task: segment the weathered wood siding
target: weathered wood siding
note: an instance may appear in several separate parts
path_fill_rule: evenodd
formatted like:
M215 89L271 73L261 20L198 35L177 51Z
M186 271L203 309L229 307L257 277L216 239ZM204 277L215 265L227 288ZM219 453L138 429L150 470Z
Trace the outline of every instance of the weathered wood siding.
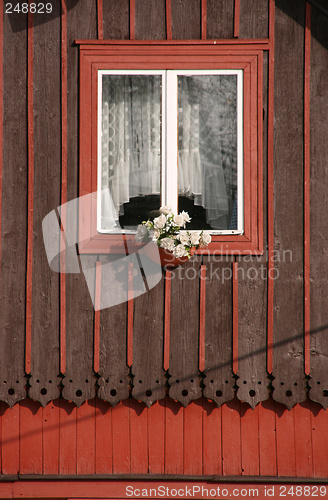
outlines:
M0 374L2 474L110 474L126 473L143 474L327 476L327 453L323 456L328 399L327 336L328 255L326 246L328 201L327 188L327 82L328 17L304 0L240 0L206 0L64 0L54 3L54 13L48 17L2 13L1 41L3 62L0 85L1 146L0 185L1 246L0 279ZM57 274L49 268L42 240L42 219L56 207L79 196L79 49L74 39L172 39L226 38L269 39L270 45L263 58L263 180L264 256L256 258L235 256L216 260L199 256L164 278L155 288L130 302L95 313L84 274ZM106 287L105 265L107 256L83 256L93 273L94 287ZM282 450L288 446L289 457Z

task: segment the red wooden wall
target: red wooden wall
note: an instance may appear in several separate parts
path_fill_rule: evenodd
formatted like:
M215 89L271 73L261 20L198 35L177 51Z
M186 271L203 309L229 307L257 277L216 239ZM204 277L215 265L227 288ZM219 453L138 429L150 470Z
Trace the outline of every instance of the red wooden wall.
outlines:
M107 0L62 1L54 4L54 13L46 24L40 16L11 18L2 11L3 27L0 38L3 71L0 81L0 147L2 151L0 169L1 265L0 269L1 307L0 391L2 400L1 409L1 472L5 477L32 475L79 476L117 474L216 476L286 476L322 478L328 475L327 411L327 306L326 245L328 200L327 195L327 119L327 17L305 1L217 0ZM240 279L226 285L225 322L220 325L219 346L228 357L221 362L230 375L229 390L221 407L195 393L195 400L185 407L162 394L150 408L130 397L126 384L117 397L124 400L113 407L95 396L96 377L93 362L94 313L82 275L54 275L45 257L41 231L42 218L57 206L78 196L78 48L72 45L76 38L143 39L148 39L270 38L270 52L263 57L266 76L264 114L267 126L264 132L264 238L270 256L274 249L292 249L293 262L275 262L282 279L254 282ZM116 376L125 380L130 373L125 361L125 343L114 363ZM120 308L111 313L125 335L126 309ZM83 395L80 408L67 400L76 400L76 389L69 386L79 382ZM104 333L111 329L112 317L105 311L101 322ZM246 269L255 264L236 257L233 267ZM269 373L274 373L272 397L263 382ZM237 397L233 398L234 372L239 377ZM206 307L216 307L215 297L207 294ZM4 482L0 486L1 497L10 496ZM263 257L256 265L274 266ZM256 401L250 394L250 387L258 392ZM214 317L206 310L208 322ZM105 390L98 395L109 398ZM230 366L231 350L235 360ZM62 399L60 381L64 386Z

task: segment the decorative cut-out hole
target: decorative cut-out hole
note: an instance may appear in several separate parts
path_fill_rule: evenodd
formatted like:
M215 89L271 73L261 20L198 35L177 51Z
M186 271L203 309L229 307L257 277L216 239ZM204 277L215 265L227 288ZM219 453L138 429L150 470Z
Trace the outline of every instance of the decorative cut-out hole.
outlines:
M118 392L114 389L113 388L110 392L110 395L113 397L115 397L117 393Z
M123 382L121 379L120 381L121 385Z
M14 395L15 394L15 390L13 388L9 388L8 390L8 394L10 395Z
M225 384L228 384L228 382L229 381L225 380Z
M36 383L39 383L39 380L36 380Z
M248 382L244 380L243 383L244 384L246 384Z
M156 380L156 384L160 383L159 382L159 380Z
M20 383L18 382L20 381L16 380L16 384Z
M152 391L148 389L146 392L146 396L148 397L151 397L152 393Z
M104 382L109 383L109 379L105 379L107 380Z
M320 381L317 381L317 384L320 385Z
M213 382L214 384L214 380L210 380L211 385Z
M73 382L70 378L69 382L72 383Z
M4 383L5 384L8 382L5 380Z
M139 380L140 385L142 382L142 380Z
M81 390L77 390L76 392L76 396L79 397L83 396L82 395L82 391Z
M188 392L185 388L183 391L182 389L182 396L184 397L188 396Z
M217 390L216 392L216 396L219 397L223 396L222 395L222 391L221 390Z
M49 380L50 385L52 382L52 380Z
M294 384L294 386L297 386L298 385L296 381Z
M284 384L284 382L281 382L280 385L283 386Z
M46 388L42 388L40 391L41 395L46 395L47 393L47 389Z
M287 389L286 394L287 397L291 397L292 395L292 391L288 390Z
M176 383L179 383L179 379L178 380L177 378Z
M84 381L87 383L89 383L89 380L87 379Z
M250 390L249 393L250 396L253 397L257 394L256 393L254 390Z
M324 397L328 397L328 390L323 390L323 395Z
M195 381L192 379L189 381L192 383Z
M261 385L261 381L258 381L258 385Z

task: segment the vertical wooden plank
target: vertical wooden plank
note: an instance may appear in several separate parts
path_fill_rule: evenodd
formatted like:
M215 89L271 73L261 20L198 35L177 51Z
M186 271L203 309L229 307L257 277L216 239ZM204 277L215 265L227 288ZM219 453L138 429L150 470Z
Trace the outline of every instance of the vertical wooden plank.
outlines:
M166 37L168 40L172 40L172 11L171 0L166 0Z
M101 262L97 260L96 267L96 272L95 295L95 308L94 331L94 370L97 374L99 370L99 360L100 338L100 318L101 296Z
M222 411L222 407L218 408L215 403L204 398L203 401L203 416L202 429L203 451L203 475L222 475L222 438L221 433Z
M59 450L60 428L60 420L59 422L60 415L59 398L55 401L49 403L46 407L42 409L42 436L43 458L43 468L42 470L43 474L59 474Z
M183 474L183 455L184 451L183 446L183 408L181 404L167 397L165 400L165 474Z
M33 215L34 193L34 134L33 111L33 14L29 11L27 16L28 22L28 48L27 53L28 57L27 72L27 115L28 137L28 180L27 187L28 191L27 202L27 256L26 279L26 320L25 343L25 370L28 375L31 371L31 352L32 318L32 289L33 271L32 267L33 261Z
M173 39L200 39L201 33L201 0L181 0L179 1L173 1L171 6L172 10L172 35Z
M20 443L19 428L20 409L19 404L14 405L13 408L9 408L5 403L1 403L1 423L2 435L1 440L2 474L16 474L20 467L19 460L19 453Z
M100 335L99 342L100 346L99 355L99 362L98 397L107 401L113 405L129 396L129 369L127 365L127 302L100 310ZM101 295L106 296L112 289L113 277L110 264L110 259L101 255L102 268Z
M328 229L328 222L327 217L322 215L328 213L328 193L326 188L328 181L327 161L328 145L326 138L328 132L327 111L326 105L328 97L328 89L325 80L327 61L328 33L328 18L315 8L312 9L310 74L311 78L310 87L310 112L311 116L310 125L311 140L310 145L310 164L314 166L311 170L310 189L310 226L311 230L310 249L310 292L311 300L309 313L311 320L310 326L311 330L310 357L311 368L310 391L310 399L320 403L326 410L328 403L327 357L328 351L328 310L327 306L328 286L328 277L327 272L322 272L328 268L328 255L326 249L326 237Z
M313 477L312 443L312 439L311 412L309 399L303 403L297 404L292 410L294 414L295 435L296 437L295 442L296 476L299 477Z
M166 372L169 368L170 344L170 324L171 302L171 273L169 270L165 270L165 290L164 313L164 358L163 365Z
M303 107L304 31L304 20L305 2L293 0L286 5L282 0L276 0L275 51L275 131L274 135L275 157L275 184L274 197L276 209L275 214L275 249L274 258L275 270L274 291L273 372L274 399L285 404L290 408L297 402L305 401L306 396L306 384L304 378L304 339L301 334L304 330L304 286L302 275L304 267L303 256L303 213ZM287 163L289 168L284 168Z
M231 258L220 257L212 258L204 256L203 262L207 265L206 296L205 351L205 366L203 383L205 387L203 391L204 396L215 401L218 406L227 401L233 399L234 395L233 387L235 383L232 371L232 362L233 358L232 351L232 275Z
M95 436L96 428L95 409L96 405L94 399L85 402L82 406L77 409L77 425L76 429L77 439L77 450L76 454L77 462L77 474L95 474L95 452L96 440Z
M271 398L259 405L259 448L260 470L260 476L277 476L276 447L276 426L274 402Z
M170 362L169 373L170 377L169 382L170 386L169 393L170 397L181 402L186 406L191 400L198 399L202 394L199 380L198 363L199 317L199 276L200 258L196 257L172 271L172 295L175 299L171 304L170 343Z
M129 24L130 20L129 13L130 12L129 5L129 0L121 0L119 3L115 0L105 0L103 7L103 19L104 39L129 39L130 34L129 31Z
M270 375L273 369L273 297L274 287L273 274L272 270L274 269L273 262L274 236L274 197L273 193L274 183L273 154L274 128L273 130L274 122L274 46L275 24L275 0L269 0L269 37L270 43L269 58L268 81L268 132L267 147L268 151L267 170L267 228L268 250L268 294L267 305L268 309L267 316L267 370Z
M240 19L240 0L235 0L234 3L234 37L237 38L239 37Z
M13 19L8 15L4 15L1 27L1 34L3 43L2 60L2 96L1 103L3 115L3 135L1 159L2 163L1 236L0 293L1 308L0 323L1 334L0 339L0 399L6 401L11 406L26 396L24 370L25 328L26 278L26 270L27 170L27 101L26 97L27 79L27 16L17 16Z
M87 399L93 398L95 394L95 377L93 371L93 327L94 309L83 272L79 274L66 274L66 281L66 373L63 382L63 397L80 405ZM68 9L67 20L67 92L67 125L68 137L67 162L70 167L67 172L67 200L73 200L79 196L78 185L78 101L78 47L73 44L76 38L96 39L97 35L97 21L96 2L91 2L87 0L80 0L73 9ZM93 269L95 274L95 258L86 258L80 262L85 266ZM72 240L77 239L77 235L71 234ZM80 356L75 356L77 351Z
M61 60L61 48L59 42L61 28L60 2L53 6L53 19L43 23L43 14L34 14L33 43L33 68L33 95L32 99L34 116L33 129L33 169L32 175L34 180L33 189L33 218L31 222L33 229L33 249L30 253L37 265L33 265L31 276L33 287L33 298L31 306L31 335L30 343L32 351L31 362L31 373L29 394L31 398L38 401L44 406L50 401L59 397L60 393L58 375L60 368L59 363L60 297L60 275L50 269L44 246L42 234L42 219L61 203Z
M199 371L203 372L205 368L205 324L206 302L206 265L201 265L200 274L200 300L199 313L200 317L199 324Z
M20 447L19 458L19 470L21 474L42 474L42 409L39 403L28 399L26 399L20 403L19 434Z
M112 409L112 418L113 440L113 474L124 473L129 474L131 470L131 459L130 436L130 414L129 401L121 401L116 407Z
M185 475L201 475L203 470L202 463L203 456L202 451L203 451L202 436L202 399L191 402L187 407L183 409L183 419L184 425L183 432L184 454L183 466Z
M310 370L310 67L311 45L311 5L306 2L305 37L304 68L304 364L305 374L309 376Z
M241 455L242 475L258 476L260 472L259 453L259 405L254 409L250 409L247 403L241 403Z
M97 25L98 39L102 40L103 38L103 0L97 0Z
M163 399L154 403L147 411L148 419L148 446L149 468L149 474L165 474L165 456L164 452L165 448L165 403Z
M275 403L276 417L276 426L277 460L277 476L296 476L296 453L294 427L294 412L287 410L285 406L279 403Z
M130 0L130 40L134 40L135 38L135 0Z
M131 474L144 474L148 473L148 427L147 410L145 404L131 399L130 402L130 436L131 458Z
M327 477L328 471L328 463L325 451L328 449L328 436L326 431L327 427L327 411L322 409L317 403L312 402L310 403L311 411L312 445L313 455L313 477L318 477L323 478Z
M166 22L165 17L166 7L165 0L136 0L135 36L136 39L153 40L166 39Z
M164 329L163 319L164 303L164 279L158 284L147 292L134 299L134 307L133 358L132 372L133 378L133 383L132 396L136 399L145 403L149 406L155 401L165 398L166 379L165 374L163 369L164 343L163 333Z
M241 475L241 448L240 403L236 398L233 401L226 403L222 406L222 449L223 469L222 471L223 475Z
M111 474L112 472L113 461L112 448L112 409L109 403L96 398L96 412L95 416L96 434L95 456L96 464L96 474Z
M239 300L238 279L238 262L232 262L232 278L233 282L232 287L232 298L233 332L232 339L233 337L233 347L232 352L233 358L232 365L234 374L238 374L238 334L239 312L239 303L238 298Z
M66 0L61 0L62 11L61 16L61 151L61 160L62 164L61 173L61 204L64 205L67 201L67 9ZM66 272L61 272L60 277L60 373L64 374L66 370ZM61 253L61 271L65 268L65 253ZM61 212L61 222L65 224L65 219L66 213Z
M207 36L207 0L202 0L201 5L201 38L204 40L206 40Z
M240 259L238 271L239 287L239 347L238 351L239 359L238 379L237 382L238 388L237 397L242 401L249 403L253 409L259 402L268 399L269 395L269 381L267 377L266 366L266 322L267 310L266 306L267 292L266 281L267 283L267 274L266 261L265 257L256 259L249 256Z
M234 34L234 0L220 0L219 2L216 0L207 0L207 39L219 39L223 38L226 39L233 38Z
M59 444L60 442L59 459L59 474L76 474L77 468L77 457L76 453L77 449L77 438L76 419L77 409L74 404L63 399L60 399L59 415L60 437Z
M268 5L271 0L242 0L240 3L240 15L239 38L268 38Z

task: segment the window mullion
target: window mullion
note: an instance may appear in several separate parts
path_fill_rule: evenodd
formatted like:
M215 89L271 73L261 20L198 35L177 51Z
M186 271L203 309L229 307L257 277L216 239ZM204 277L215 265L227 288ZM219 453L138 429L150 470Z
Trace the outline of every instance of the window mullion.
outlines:
M166 71L166 88L165 97L166 101L165 105L166 121L166 131L165 156L165 164L163 170L162 184L163 188L163 204L170 205L175 213L177 213L178 207L178 139L177 135L178 131L178 97L177 74L173 71Z

